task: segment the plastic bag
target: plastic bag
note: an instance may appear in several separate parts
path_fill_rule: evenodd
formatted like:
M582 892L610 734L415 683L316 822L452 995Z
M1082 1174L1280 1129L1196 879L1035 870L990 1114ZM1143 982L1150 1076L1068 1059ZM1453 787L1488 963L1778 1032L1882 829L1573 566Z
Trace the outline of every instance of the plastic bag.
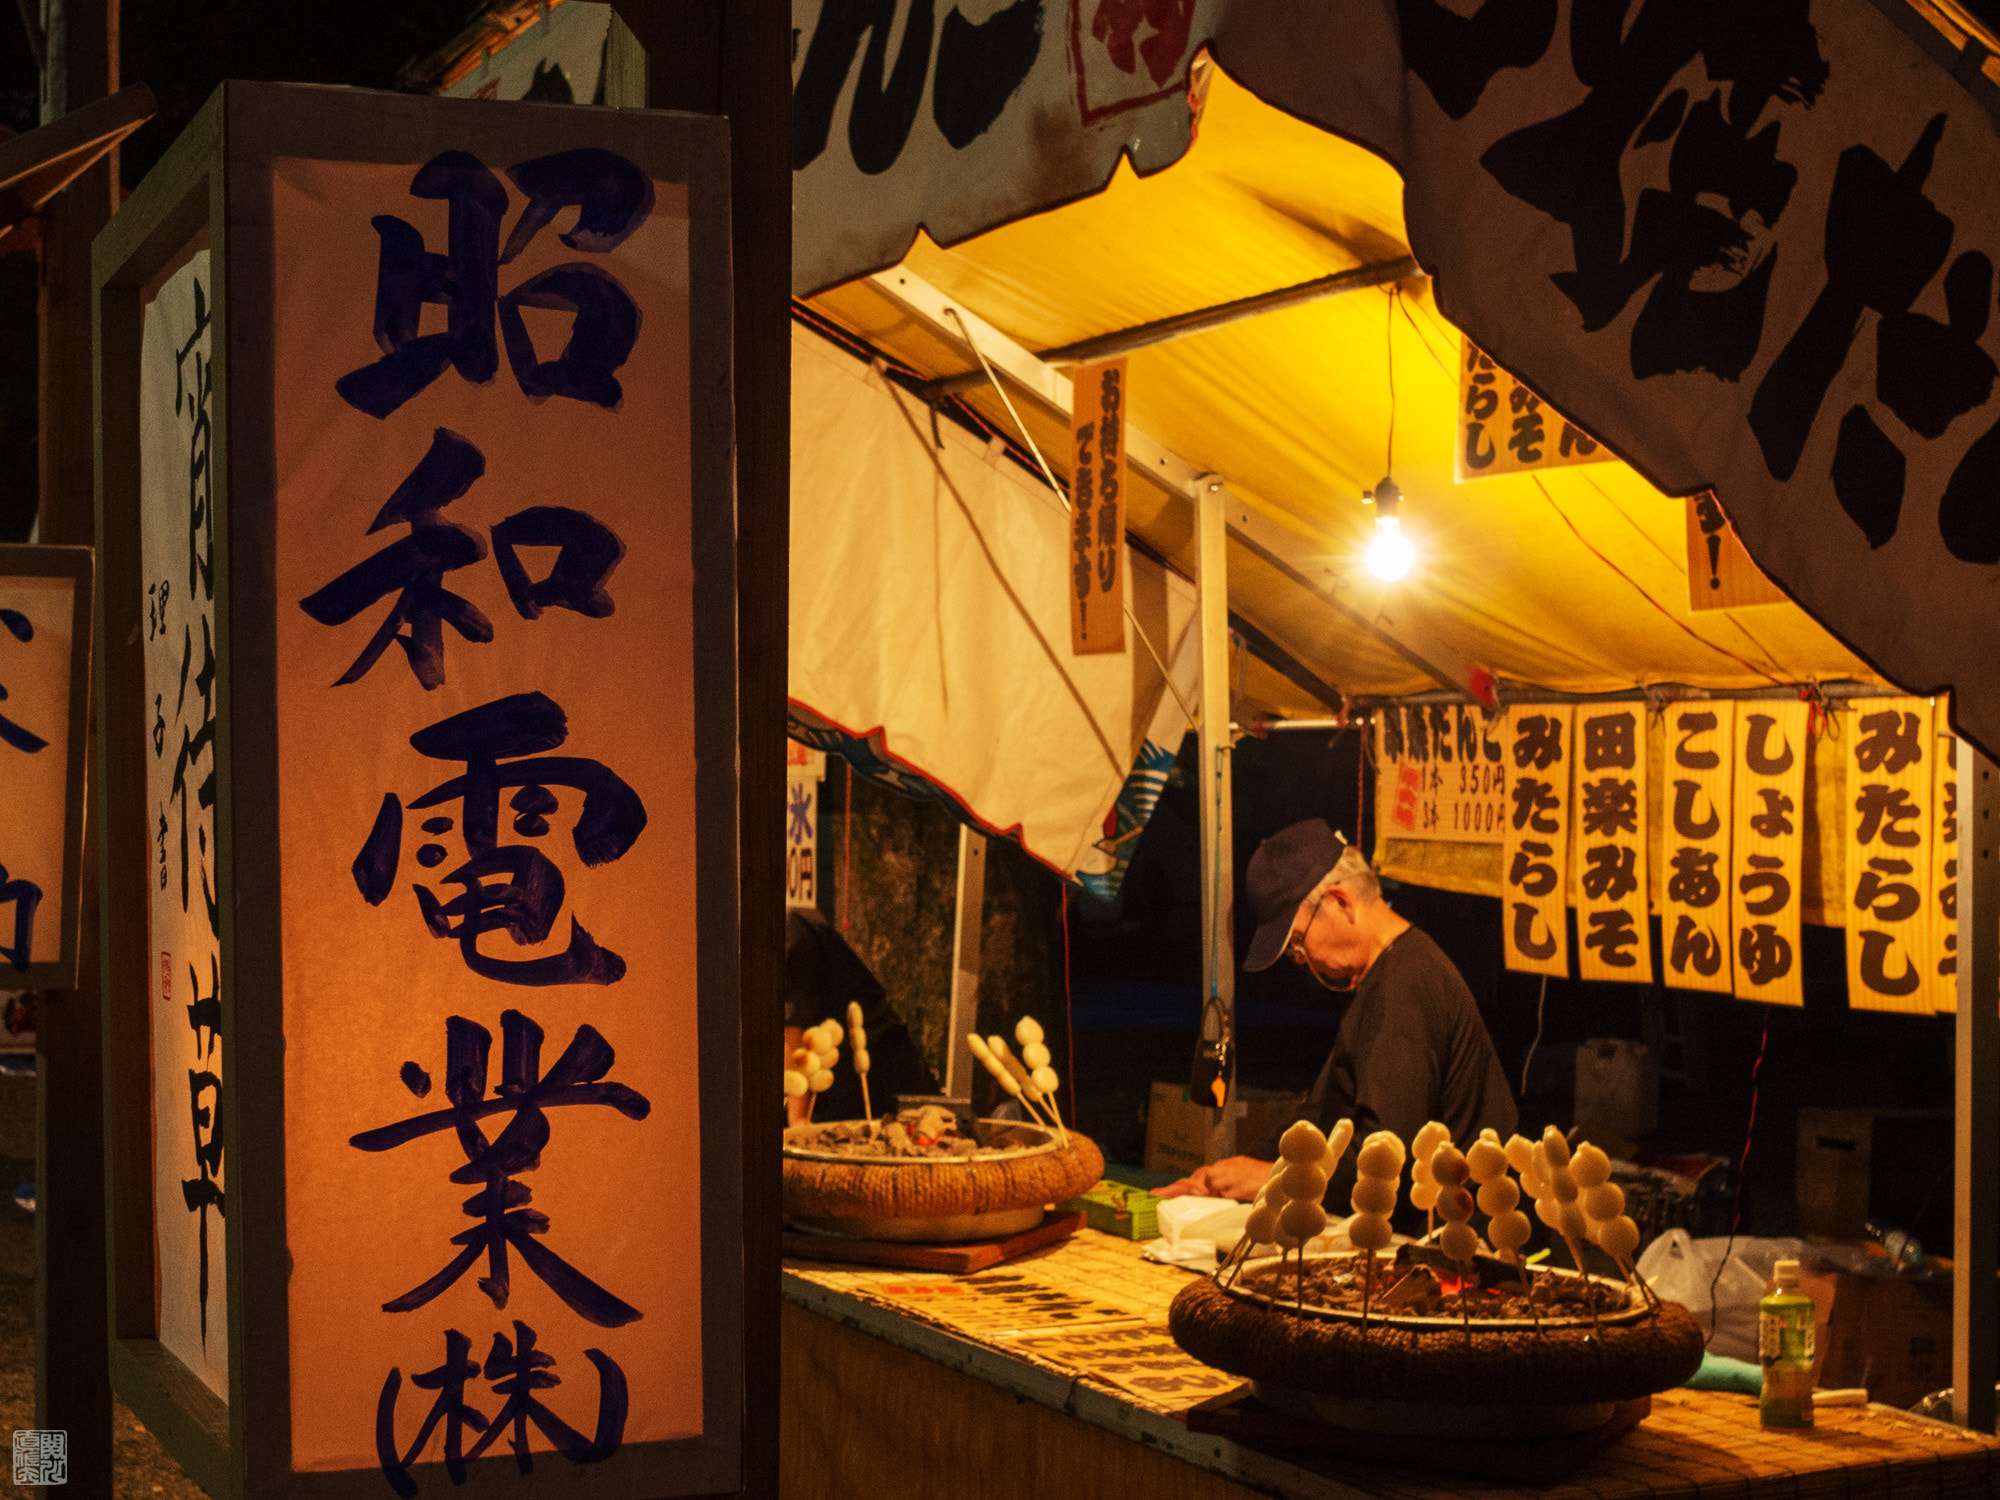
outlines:
M1686 1306L1704 1330L1715 1329L1706 1346L1709 1354L1752 1361L1757 1360L1758 1308L1778 1259L1797 1259L1805 1248L1802 1240L1787 1238L1762 1239L1746 1237L1693 1239L1678 1227L1661 1235L1641 1254L1636 1267L1661 1298ZM1728 1263L1716 1277L1727 1248Z

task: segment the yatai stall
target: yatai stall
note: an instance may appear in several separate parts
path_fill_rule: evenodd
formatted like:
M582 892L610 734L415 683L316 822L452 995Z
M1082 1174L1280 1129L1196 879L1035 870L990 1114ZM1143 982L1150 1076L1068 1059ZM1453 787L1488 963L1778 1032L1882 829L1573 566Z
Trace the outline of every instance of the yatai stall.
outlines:
M1427 1142L1288 1135L1264 1228L1212 1275L1145 1263L1129 1241L1079 1228L1036 1246L946 1238L887 1264L811 1246L786 1271L786 1479L803 1493L842 1493L887 1467L938 1493L967 1492L974 1467L1011 1487L1323 1495L1573 1482L1606 1494L1992 1483L1992 1287L1991 1151L1997 893L1957 859L2000 723L1983 581L2000 556L1980 529L1993 225L1974 182L1993 127L1982 43L1935 12L1825 0L1765 20L1649 4L1616 27L1589 10L1344 6L1073 7L1035 31L1011 8L974 27L905 25L895 91L878 91L888 37L808 3L797 7L793 734L1019 843L1077 885L1116 880L1123 834L1143 825L1175 739L1195 727L1203 841L1204 1054L1224 1105L1234 1078L1230 730L1260 717L1367 725L1376 779L1368 839L1384 875L1499 898L1508 968L1800 1004L1802 922L1845 927L1850 1006L1959 1016L1958 1429L1873 1406L1825 1409L1810 1442L1760 1431L1752 1402L1678 1388L1699 1362L1705 1332L1620 1267L1636 1248L1592 1146L1568 1140ZM787 1160L788 1186L840 1171L905 1221L926 1216L902 1186L941 1171L862 1130L844 1164ZM1448 1223L1437 1247L1379 1265L1372 1224L1418 1187ZM1057 1159L1085 1144L1050 1111L1044 1140L963 1144L966 1212L1012 1150ZM1508 1253L1530 1199L1551 1243L1599 1272L1523 1271ZM954 986L949 1097L979 1069ZM1365 1188L1321 1205L1326 1175L1350 1152ZM807 1087L842 1039L823 1031L794 1063ZM1350 1213L1338 1249L1286 1254ZM1171 607L1139 608L1150 565ZM1097 566L1122 528L1123 566ZM1087 649L1116 627L1121 655Z

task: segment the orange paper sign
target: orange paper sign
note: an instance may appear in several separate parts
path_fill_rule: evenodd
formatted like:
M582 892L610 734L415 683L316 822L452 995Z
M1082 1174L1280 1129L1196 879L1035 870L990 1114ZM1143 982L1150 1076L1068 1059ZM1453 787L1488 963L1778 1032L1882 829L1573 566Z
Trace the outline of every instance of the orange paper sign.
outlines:
M1074 389L1070 590L1073 652L1080 655L1119 653L1125 651L1123 566L1126 399L1126 361L1121 359L1079 368L1074 375Z

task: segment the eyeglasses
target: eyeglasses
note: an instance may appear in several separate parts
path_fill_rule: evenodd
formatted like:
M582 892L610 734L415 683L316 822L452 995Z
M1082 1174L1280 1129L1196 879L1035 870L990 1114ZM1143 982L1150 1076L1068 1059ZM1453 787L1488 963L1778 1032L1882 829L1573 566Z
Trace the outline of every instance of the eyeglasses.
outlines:
M1305 942L1328 892L1322 891L1320 895L1314 902L1306 922L1301 926L1288 938L1285 953L1294 963L1304 964L1308 962L1305 947Z

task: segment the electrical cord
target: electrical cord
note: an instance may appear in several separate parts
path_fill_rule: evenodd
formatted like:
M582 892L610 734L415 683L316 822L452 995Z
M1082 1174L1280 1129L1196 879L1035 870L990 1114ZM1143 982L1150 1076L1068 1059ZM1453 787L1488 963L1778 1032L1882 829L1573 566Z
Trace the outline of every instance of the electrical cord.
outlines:
M1740 1229L1743 1187L1747 1171L1747 1162L1753 1139L1759 1092L1759 1076L1768 1040L1770 1009L1768 1003L1764 1008L1763 1022L1758 1053L1752 1068L1752 1091L1743 1147L1739 1160L1730 1231L1710 1284L1711 1321L1709 1341L1715 1336L1720 1314L1714 1295L1722 1273L1733 1251L1733 1243Z
M1542 1039L1543 1031L1544 1011L1548 981L1548 976L1544 974L1541 978L1537 1007L1537 1022L1535 1035L1523 1063L1520 1092L1524 1097L1527 1093L1529 1072L1533 1057Z

